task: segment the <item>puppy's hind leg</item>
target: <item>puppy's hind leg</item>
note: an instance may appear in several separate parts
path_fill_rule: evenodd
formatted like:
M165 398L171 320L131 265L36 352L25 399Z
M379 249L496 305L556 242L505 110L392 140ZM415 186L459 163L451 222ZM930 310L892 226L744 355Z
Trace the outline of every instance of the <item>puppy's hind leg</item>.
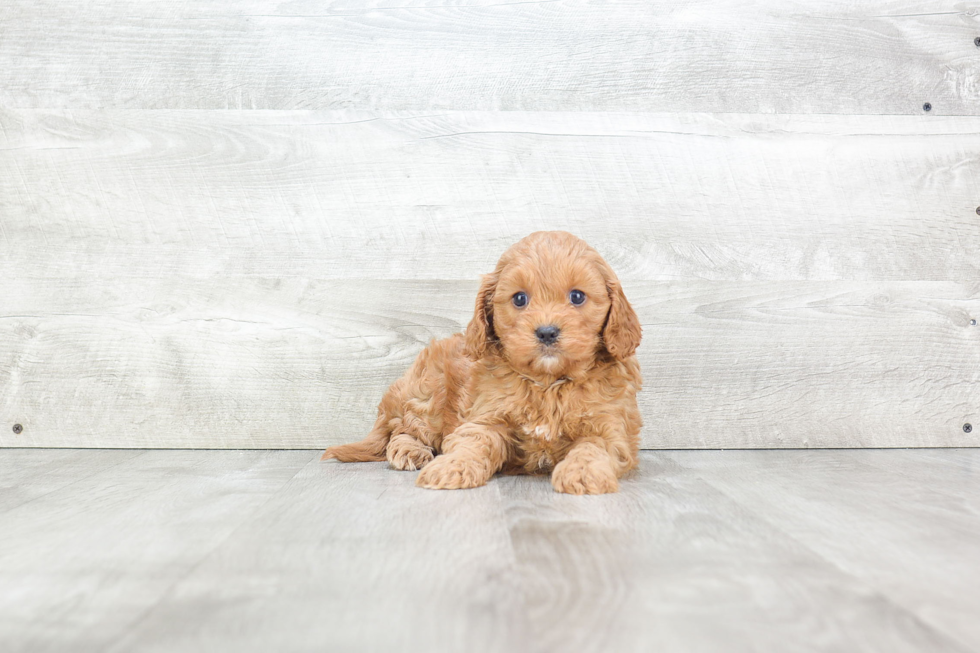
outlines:
M407 433L395 433L387 445L387 458L391 467L398 470L413 471L420 469L434 458L434 448L425 445L413 436Z
M434 458L435 452L434 447L437 443L435 435L427 421L410 411L399 420L392 420L393 434L387 448L387 458L392 468L400 470L413 471L420 469Z

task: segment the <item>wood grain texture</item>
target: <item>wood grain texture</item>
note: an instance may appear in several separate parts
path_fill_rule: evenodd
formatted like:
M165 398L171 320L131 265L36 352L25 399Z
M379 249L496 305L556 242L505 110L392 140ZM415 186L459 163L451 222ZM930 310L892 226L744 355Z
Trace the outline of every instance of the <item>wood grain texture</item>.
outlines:
M141 279L137 293L130 278L113 281L80 278L71 281L25 280L6 284L23 305L7 305L13 314L0 321L0 442L4 446L205 447L317 447L357 439L368 431L383 390L404 371L424 344L462 329L469 319L477 282L316 280L264 278ZM646 379L640 401L645 422L643 445L654 448L973 446L977 432L964 433L962 423L980 424L976 393L980 378L980 327L970 325L970 316L980 314L980 285L928 282L700 282L631 282L625 288L644 325L645 339L638 353ZM15 421L25 426L18 436L9 429Z
M527 2L478 0L335 2L252 0L217 4L192 0L164 4L117 0L84 7L58 1L9 0L0 9L0 66L5 72L0 104L24 108L299 109L440 110L444 109L892 114L917 114L928 100L939 114L975 114L980 106L980 63L973 42L979 25L975 6L961 2L824 0L819 2L688 0L654 3L637 0L609 4L582 0Z
M962 562L975 554L980 534L976 451L967 453L970 466L961 465L955 456L941 458L941 464L912 452L894 452L894 456L877 456L871 451L847 451L825 456L802 452L787 452L775 462L760 466L765 457L752 452L706 452L693 457L686 452L671 452L668 457L701 474L712 485L751 509L842 571L863 580L895 604L915 613L925 622L958 640L964 647L976 646L980 633L976 615L980 597L973 594L980 585L980 567ZM938 483L935 474L941 469L952 481ZM847 541L831 533L849 532Z
M103 467L104 452L73 452L75 470L88 466L89 473L80 472L78 481L3 513L0 538L0 640L10 653L45 651L102 651L136 623L185 575L237 529L240 524L313 457L313 452L144 452L112 467ZM20 452L1 451L0 460L2 475L17 471L24 457ZM35 494L51 482L53 475L43 474L36 486L31 477L19 480L20 493Z
M421 490L414 485L415 474L393 472L386 464L342 465L313 460L216 551L173 587L143 620L106 650L111 652L216 650L265 651L335 650L340 651L401 650L499 652L522 650L527 640L511 545L497 487L485 487L466 492L437 492Z
M0 151L0 446L315 447L352 440L364 433L381 394L429 339L457 332L468 320L476 280L509 244L536 228L568 228L595 244L626 281L648 331L641 355L646 373L645 447L772 447L973 445L961 424L977 420L978 307L980 221L972 209L980 192L980 118L899 118L457 113L427 116L374 116L358 112L6 111L0 113L4 146ZM14 421L27 427L19 436L9 430Z
M980 553L980 450L855 451L643 452L639 471L623 481L620 494L578 498L554 493L547 477L496 477L484 488L454 492L424 491L414 486L415 473L392 471L384 463L353 465L317 461L315 452L156 451L104 469L104 451L71 451L82 480L3 514L0 536L0 640L10 653L113 651L398 651L639 652L927 651L964 653L980 646L973 608L980 600L976 561ZM0 451L0 479L26 464L46 471L20 477L13 490L31 496L50 484L49 451Z
M55 491L85 480L89 477L127 461L144 453L136 450L98 450L80 457L76 450L66 449L7 449L0 458L0 514L41 498Z
M882 541L868 537L869 551L855 549L849 535L861 528L857 523L838 523L830 510L818 520L786 515L789 525L811 521L825 528L800 537L784 528L784 522L771 520L767 504L741 501L714 486L715 473L742 474L740 488L748 486L761 494L786 490L768 483L765 470L798 452L762 452L741 458L731 452L684 452L687 457L674 459L672 453L644 452L638 474L621 484L621 493L583 501L549 492L547 478L498 478L508 515L520 579L524 585L531 633L543 651L707 651L864 650L871 651L968 650L976 636L967 637L965 643L854 573L812 550L812 543L839 542L841 554L859 560ZM947 579L938 585L949 594L944 597L932 593L915 607L941 610L977 600L976 589ZM876 478L891 480L887 471L864 476L863 493L847 494L848 506L858 513L871 514L859 501L877 499ZM922 528L934 519L954 529L957 523L938 506L922 507L908 526ZM949 562L962 564L978 549L972 538L960 534ZM907 559L879 565L899 575L922 564ZM812 452L822 469L833 468L838 451ZM876 514L883 521L905 518L894 503L891 512ZM836 478L805 479L814 483L829 482L825 490L834 495ZM922 579L891 589L913 593ZM699 463L704 457L719 463L717 471ZM975 474L963 482L964 488L977 488ZM873 452L886 462L892 452ZM947 551L936 538L933 551Z
M491 269L501 251L526 234L541 229L564 229L582 236L605 255L623 279L962 281L980 278L976 246L980 239L980 118L542 113L453 113L398 117L356 112L0 111L0 280L23 277L58 278L89 274L132 279L172 275L246 275L313 278L473 279Z

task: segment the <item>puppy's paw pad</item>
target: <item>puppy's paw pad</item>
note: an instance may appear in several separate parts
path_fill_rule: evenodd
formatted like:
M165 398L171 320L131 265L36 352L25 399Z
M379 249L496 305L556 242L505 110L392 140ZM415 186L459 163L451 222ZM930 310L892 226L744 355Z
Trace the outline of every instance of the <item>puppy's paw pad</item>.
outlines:
M485 464L468 458L450 455L444 455L434 458L419 474L416 481L417 486L429 489L461 489L477 487L485 484L490 475Z
M618 491L618 481L612 468L609 464L602 462L581 463L573 460L566 460L559 464L555 469L552 475L552 482L554 489L558 492L577 495L614 493Z
M395 443L390 443L387 453L387 458L391 467L398 470L409 471L414 471L422 468L434 459L434 454L433 449L415 441L413 444Z

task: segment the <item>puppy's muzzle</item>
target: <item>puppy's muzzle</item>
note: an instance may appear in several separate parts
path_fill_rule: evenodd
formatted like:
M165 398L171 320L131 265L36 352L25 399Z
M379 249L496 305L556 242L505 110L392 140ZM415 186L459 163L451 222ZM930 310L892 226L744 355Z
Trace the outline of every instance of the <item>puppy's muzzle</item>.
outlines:
M541 343L547 346L553 345L557 340L560 334L560 329L554 325L539 326L535 331L535 335Z

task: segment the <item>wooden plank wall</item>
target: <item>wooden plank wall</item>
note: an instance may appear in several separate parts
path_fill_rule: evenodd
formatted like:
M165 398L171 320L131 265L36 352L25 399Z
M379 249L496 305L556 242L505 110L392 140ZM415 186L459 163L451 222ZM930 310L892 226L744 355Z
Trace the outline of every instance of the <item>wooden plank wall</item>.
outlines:
M91 5L35 0L0 5L0 446L117 447L317 447L358 438L370 425L378 397L428 340L460 330L468 320L477 279L509 244L533 230L566 229L587 238L615 266L644 323L644 446L655 448L974 446L980 427L980 108L980 3L819 1L579 2L336 2L249 0L228 3L107 1Z

